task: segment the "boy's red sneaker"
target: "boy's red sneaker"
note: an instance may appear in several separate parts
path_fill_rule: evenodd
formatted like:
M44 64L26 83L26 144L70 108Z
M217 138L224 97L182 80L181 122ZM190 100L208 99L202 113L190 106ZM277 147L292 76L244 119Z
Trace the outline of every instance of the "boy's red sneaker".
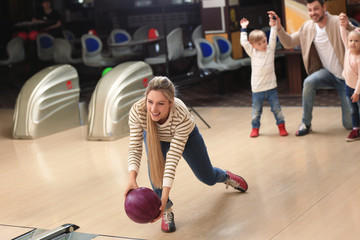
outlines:
M288 136L288 132L287 132L285 127L285 123L280 124L278 125L279 131L280 136Z
M252 137L258 137L259 135L259 128L252 128L252 133L251 131L250 137L254 138Z

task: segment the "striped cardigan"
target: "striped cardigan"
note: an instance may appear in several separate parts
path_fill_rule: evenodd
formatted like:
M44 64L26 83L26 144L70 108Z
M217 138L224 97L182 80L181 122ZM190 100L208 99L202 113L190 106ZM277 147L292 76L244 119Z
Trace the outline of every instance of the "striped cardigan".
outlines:
M160 141L170 142L170 148L166 155L163 182L163 186L171 187L173 183L177 166L182 154L189 135L195 127L195 123L193 117L183 102L179 99L175 98L174 103L171 108L167 121L163 124L157 124ZM145 97L134 104L131 109L129 115L130 139L128 157L128 168L129 172L133 170L137 172L139 171L142 154L143 131L146 131L146 117L147 113L146 106Z

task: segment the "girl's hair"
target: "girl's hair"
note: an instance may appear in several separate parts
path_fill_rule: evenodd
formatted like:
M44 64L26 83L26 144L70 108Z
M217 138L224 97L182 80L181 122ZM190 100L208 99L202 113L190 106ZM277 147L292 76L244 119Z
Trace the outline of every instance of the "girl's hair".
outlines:
M352 33L359 35L357 36L360 36L360 28L356 28L353 30L349 32Z
M249 41L251 44L255 43L259 41L265 37L266 39L266 34L261 30L256 29L252 31L251 31L249 35Z
M157 124L152 120L149 112L147 112L147 130L146 128L147 136L148 156L150 171L150 175L152 184L157 188L162 188L162 182L164 173L164 169L165 165L164 158L161 149L160 141L158 133ZM175 95L175 88L172 82L166 77L159 76L153 78L148 84L146 91L146 104L148 93L152 90L157 90L162 92L169 101L171 103L173 103Z

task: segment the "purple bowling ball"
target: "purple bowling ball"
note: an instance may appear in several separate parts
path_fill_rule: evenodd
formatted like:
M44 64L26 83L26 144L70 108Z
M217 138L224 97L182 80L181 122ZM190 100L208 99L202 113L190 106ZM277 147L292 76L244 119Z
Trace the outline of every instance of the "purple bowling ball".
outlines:
M140 187L130 191L126 197L124 205L125 211L128 217L132 220L137 223L141 223L142 224L151 222L159 216L160 212L161 201L154 191L148 188L144 187Z

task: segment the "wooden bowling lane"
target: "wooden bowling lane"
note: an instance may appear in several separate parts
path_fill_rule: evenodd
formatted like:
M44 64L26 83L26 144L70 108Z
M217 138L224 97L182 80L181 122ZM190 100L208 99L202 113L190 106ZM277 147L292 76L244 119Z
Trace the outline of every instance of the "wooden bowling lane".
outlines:
M0 224L0 239L5 239L3 240L11 239L29 232L33 230L34 230L34 228L24 227L19 227L6 225Z
M224 184L207 186L199 182L183 159L179 164L171 196L174 203L174 209L177 232L170 234L161 233L160 222L139 225L128 219L123 208L123 191L127 182L127 150L128 138L110 142L92 142L86 140L86 125L35 140L14 140L10 138L11 129L12 110L0 110L0 181L3 185L0 189L0 224L52 229L65 223L73 223L80 226L79 232L129 238L152 239L280 239L358 239L360 232L357 225L360 220L358 199L360 199L359 181L360 179L359 142L347 143L345 139L349 132L342 127L340 118L341 114L340 108L332 107L314 107L313 133L303 137L294 137L303 112L300 107L282 107L289 136L280 138L272 112L265 106L261 121L260 136L254 140L249 137L251 129L251 108L195 108L210 125L210 130L195 116L197 122L206 144L214 166L227 169L244 177L249 184L249 191L244 194L225 188ZM149 187L146 165L144 160L138 180L139 186Z

